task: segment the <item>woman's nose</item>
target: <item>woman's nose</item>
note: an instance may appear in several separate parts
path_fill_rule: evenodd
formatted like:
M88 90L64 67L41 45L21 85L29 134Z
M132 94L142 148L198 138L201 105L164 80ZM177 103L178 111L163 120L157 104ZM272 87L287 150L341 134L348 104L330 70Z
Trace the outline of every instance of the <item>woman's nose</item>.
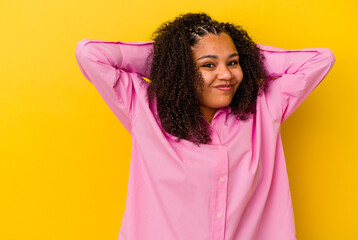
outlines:
M222 66L218 68L218 79L229 80L232 78L232 73L228 67L226 66Z

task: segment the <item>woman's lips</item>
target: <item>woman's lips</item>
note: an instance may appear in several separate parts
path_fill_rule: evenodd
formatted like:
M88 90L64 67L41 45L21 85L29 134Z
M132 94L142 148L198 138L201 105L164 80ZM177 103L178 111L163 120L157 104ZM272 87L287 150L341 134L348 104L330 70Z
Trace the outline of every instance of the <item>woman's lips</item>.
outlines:
M224 91L228 91L231 90L232 86L233 85L220 85L215 88L218 88L220 90Z

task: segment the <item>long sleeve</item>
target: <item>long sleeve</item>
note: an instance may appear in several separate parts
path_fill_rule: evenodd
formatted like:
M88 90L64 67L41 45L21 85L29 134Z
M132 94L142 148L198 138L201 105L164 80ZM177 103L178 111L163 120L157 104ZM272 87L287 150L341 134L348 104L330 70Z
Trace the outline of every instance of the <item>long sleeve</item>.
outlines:
M281 105L281 122L285 121L296 109L302 102L325 77L331 69L336 61L332 51L326 48L310 48L294 50L290 50L256 44L265 58L264 64L269 78L278 78L272 81L279 81L275 84L279 89Z
M145 94L142 87L145 81L140 77L148 77L150 74L150 60L148 57L152 49L152 42L140 42L132 43L114 42L86 39L77 43L75 54L82 74L93 84L104 100L116 116L129 132L131 129L131 124L132 114L135 110L135 101L139 94Z

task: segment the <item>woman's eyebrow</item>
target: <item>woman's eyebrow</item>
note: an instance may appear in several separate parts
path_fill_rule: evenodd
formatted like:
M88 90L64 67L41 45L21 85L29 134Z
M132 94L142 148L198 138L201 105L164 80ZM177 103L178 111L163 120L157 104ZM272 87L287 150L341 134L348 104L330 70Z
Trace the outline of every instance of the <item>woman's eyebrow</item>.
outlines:
M238 53L234 53L232 54L227 58L230 58L235 57L240 55Z
M218 59L218 56L214 55L205 55L200 57L196 60L200 60L205 58Z
M200 60L205 58L218 59L218 56L214 55L205 55L200 57L196 60ZM233 54L229 55L228 59L234 57L239 56L239 54L237 53L231 53Z

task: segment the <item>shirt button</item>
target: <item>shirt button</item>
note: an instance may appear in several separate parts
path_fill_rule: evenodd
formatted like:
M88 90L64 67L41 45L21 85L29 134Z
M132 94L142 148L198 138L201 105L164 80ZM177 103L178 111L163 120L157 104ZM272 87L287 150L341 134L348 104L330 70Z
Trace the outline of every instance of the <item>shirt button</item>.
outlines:
M219 181L222 182L224 182L224 177L221 177Z
M217 213L217 217L219 218L223 215L221 213Z

